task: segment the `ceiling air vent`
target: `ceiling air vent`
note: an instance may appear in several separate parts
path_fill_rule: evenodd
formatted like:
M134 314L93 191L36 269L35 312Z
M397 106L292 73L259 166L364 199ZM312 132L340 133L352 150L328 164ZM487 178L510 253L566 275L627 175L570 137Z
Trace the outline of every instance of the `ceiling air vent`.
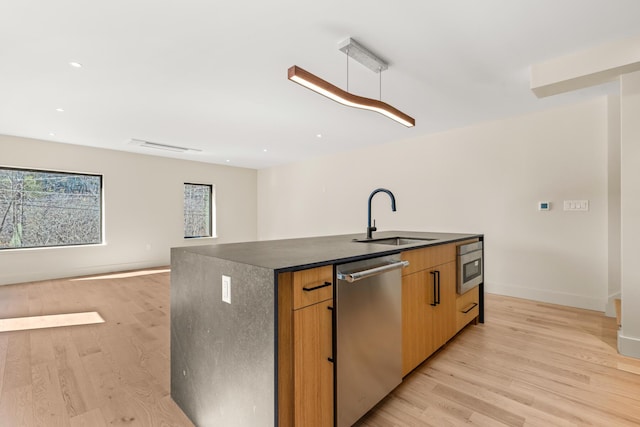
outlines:
M131 139L129 144L149 148L163 150L175 152L186 152L190 151L197 152L202 151L202 150L185 147L171 145L153 142L137 139Z

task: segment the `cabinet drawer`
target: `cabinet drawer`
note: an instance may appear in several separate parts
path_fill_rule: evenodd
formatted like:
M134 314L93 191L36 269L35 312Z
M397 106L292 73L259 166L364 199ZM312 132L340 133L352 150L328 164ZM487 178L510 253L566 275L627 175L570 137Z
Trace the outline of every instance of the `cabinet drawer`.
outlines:
M462 295L458 295L456 302L456 329L458 331L465 327L468 323L475 319L479 314L479 286L470 290Z
M456 248L455 244L448 244L444 245L441 245L406 251L401 253L401 259L409 261L410 265L402 270L402 274L406 275L433 267L439 265L444 264L448 262L455 261L456 257Z
M329 299L333 298L333 265L293 272L293 310L297 309Z

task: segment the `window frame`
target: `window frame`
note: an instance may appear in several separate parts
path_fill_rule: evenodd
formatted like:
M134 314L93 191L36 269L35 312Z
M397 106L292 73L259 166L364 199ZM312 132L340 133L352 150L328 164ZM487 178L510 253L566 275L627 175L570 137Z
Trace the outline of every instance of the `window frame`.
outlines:
M183 237L185 240L214 238L217 237L214 228L214 184L207 184L191 182L184 182L183 185ZM184 217L185 207L185 190L188 185L190 186L207 187L209 191L208 216L209 219L208 224L208 228L209 234L200 236L186 236L186 231L184 227L185 215Z
M5 166L0 164L0 170L18 171L26 173L52 174L63 175L89 177L94 177L99 179L99 242L75 243L71 243L37 246L4 247L0 247L0 252L5 251L28 250L48 249L96 246L105 245L105 230L104 183L104 175L95 173L75 172L25 167Z

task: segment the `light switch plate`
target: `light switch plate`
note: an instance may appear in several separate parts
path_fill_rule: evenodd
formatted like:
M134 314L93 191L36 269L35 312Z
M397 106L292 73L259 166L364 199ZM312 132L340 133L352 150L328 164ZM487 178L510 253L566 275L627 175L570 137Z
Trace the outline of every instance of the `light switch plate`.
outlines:
M564 203L564 211L589 211L589 200L565 200Z
M230 291L231 284L231 280L230 276L222 275L222 301L231 304L231 289Z

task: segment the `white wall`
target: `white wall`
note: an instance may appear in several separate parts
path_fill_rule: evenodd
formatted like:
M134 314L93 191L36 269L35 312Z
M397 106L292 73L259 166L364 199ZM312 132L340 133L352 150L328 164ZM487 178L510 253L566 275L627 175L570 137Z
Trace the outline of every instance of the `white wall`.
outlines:
M0 165L4 166L103 174L105 235L105 245L60 248L5 250L0 251L0 284L5 284L164 265L169 265L171 247L198 244L256 240L257 235L256 226L256 187L257 171L250 169L238 168L92 148L0 135ZM216 189L217 221L217 239L183 239L183 186L185 182L214 184Z
M608 287L608 303L606 309L607 316L616 317L614 300L621 297L621 203L620 199L621 193L621 173L620 168L621 162L620 147L621 143L620 100L620 96L609 96L608 101L608 154L607 158L608 166Z
M630 74L621 76L621 210L622 218L621 222L622 240L622 328L619 332L618 347L621 354L640 358L640 313L637 308L640 300L640 271L638 264L640 256L640 190L640 123L638 119L640 112L640 71Z
M411 230L485 233L486 251L486 291L604 311L608 292L607 227L607 98L599 98L585 103L366 149L258 171L258 238L265 239L360 232L364 234L366 226L366 202L371 191L378 187L388 188L396 195L398 212L391 213L389 199L383 193L374 199L373 214L380 230ZM568 199L589 199L590 212L563 212L562 202ZM537 201L552 201L552 211L537 212Z

